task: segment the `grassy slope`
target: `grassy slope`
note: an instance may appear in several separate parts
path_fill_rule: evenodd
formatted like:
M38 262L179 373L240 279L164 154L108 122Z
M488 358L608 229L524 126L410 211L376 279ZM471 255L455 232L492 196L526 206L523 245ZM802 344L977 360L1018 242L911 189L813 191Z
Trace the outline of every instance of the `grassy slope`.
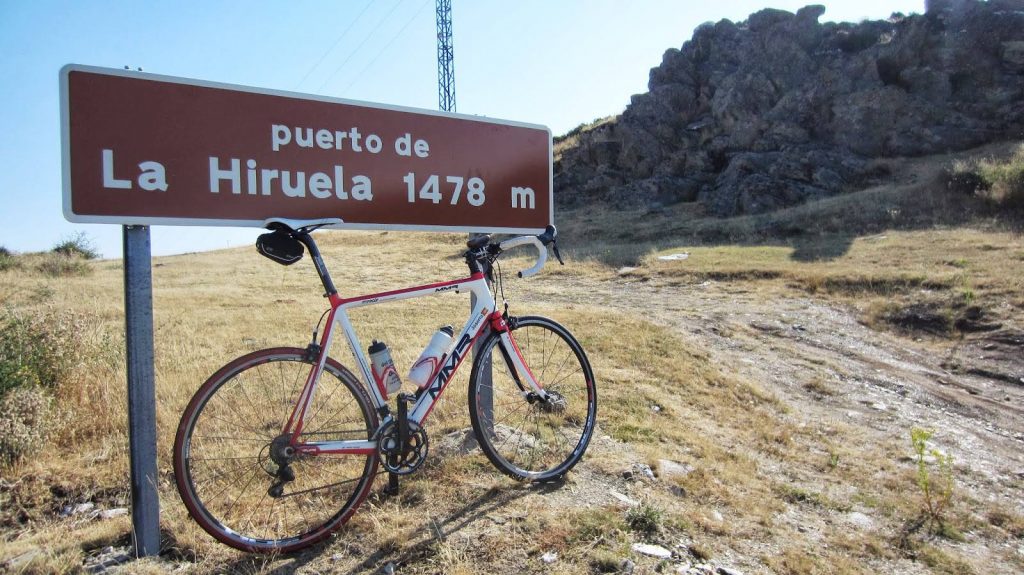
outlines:
M204 377L231 358L247 351L273 345L303 345L325 305L309 266L279 267L259 257L251 248L158 259L154 266L156 354L160 469L162 474L163 521L180 551L216 571L235 555L214 543L188 522L173 490L170 474L170 446L181 409ZM87 376L73 399L74 423L60 444L71 453L30 460L10 472L27 480L6 497L26 505L27 517L6 516L5 560L35 546L50 548L50 555L36 559L41 571L75 570L83 549L97 548L124 534L126 521L100 524L70 520L54 522L53 513L65 504L94 500L100 508L125 504L126 435L123 386L124 376L116 350L106 369ZM671 336L650 324L595 308L560 309L541 304L518 309L548 315L574 328L592 357L602 388L602 433L642 448L662 440L684 445L685 429L648 420L650 405L668 386L705 385L717 376L701 357L670 354ZM371 233L321 234L321 245L343 294L374 282L382 290L463 275L459 258L421 259L458 251L462 236L419 235L414 237ZM407 527L415 539L425 532L421 517L411 521L406 511L444 515L466 498L494 488L514 499L528 493L491 472L484 458L477 456L434 459L433 465L410 481L406 498L425 498L427 505L390 502L356 518L358 548L365 551L398 545L395 534ZM97 262L90 277L50 279L25 271L8 272L1 297L6 304L21 309L67 307L89 318L95 334L83 334L82 345L117 336L122 327L119 262ZM438 324L459 324L469 304L467 298L447 295L410 304L391 304L383 315L360 310L352 317L362 340L378 337L390 343L399 366L409 364ZM429 429L434 440L469 427L465 406L466 368L431 417ZM588 461L600 474L615 476L621 471L622 454L613 448L603 454L596 448ZM428 569L470 561L439 552L423 566ZM561 509L535 514L536 528L560 521ZM624 334L656 356L636 356L621 343ZM518 548L511 541L510 558L547 549ZM333 355L351 365L346 353L340 349ZM678 450L658 450L664 456L682 456ZM682 411L675 398L659 400ZM721 449L699 439L711 453ZM708 406L718 393L709 388Z
M514 302L520 312L549 314L569 326L586 346L601 386L601 429L586 459L565 488L546 494L506 481L479 455L453 455L438 447L426 469L406 482L402 498L370 501L338 539L305 555L268 561L240 556L214 543L185 517L170 476L170 446L181 409L203 379L226 361L246 351L273 345L303 345L325 305L308 261L285 269L259 257L251 247L156 259L154 270L162 520L173 558L191 558L194 572L261 572L302 567L363 572L395 560L406 572L445 573L584 572L615 567L634 541L683 542L682 555L727 558L736 545L763 545L765 554L748 560L787 573L867 573L903 555L888 532L848 534L838 531L817 542L776 520L791 505L810 506L829 516L868 503L895 523L915 518L919 508L902 436L885 445L860 445L856 426L836 420L798 426L786 402L753 383L726 376L701 353L687 351L674 333L639 318L589 306L554 306L543 300ZM708 220L679 217L686 206L659 215L574 213L564 236L576 245L574 266L552 271L570 289L576 276L611 283L619 273L689 283L709 278L754 282L765 294L790 289L858 302L869 312L875 298L916 300L924 294L954 305L968 297L1017 321L1023 310L1024 244L1013 232L965 228L926 230L924 220L870 223L866 211L904 209L917 182L797 209L768 219L747 218L724 223L708 243ZM0 492L0 562L37 547L47 550L29 565L29 572L75 572L92 549L127 540L128 520L93 521L55 517L62 505L92 500L100 507L122 506L128 498L123 359L120 262L94 262L91 276L51 279L25 268L1 271L0 303L19 309L67 308L89 320L79 342L100 354L63 402L75 419L58 443L61 454L44 454L5 472ZM462 275L461 236L326 232L318 237L342 293L402 287ZM361 338L386 340L402 366L415 357L438 324L460 324L467 297L445 296L361 312L354 317ZM633 463L657 464L661 458L694 463L697 472L640 491L648 505L663 510L656 533L645 533L608 494L608 489L626 490L622 474ZM469 426L465 408L466 369L427 426L434 443ZM927 545L918 553L934 572L955 572L964 567L954 553ZM980 536L996 540L1023 529L1021 519L1010 512L996 524L976 526ZM957 222L959 198L934 200L932 220ZM806 228L799 238L762 240L762 231L800 224ZM594 227L622 230L623 237L594 241ZM688 265L658 260L656 255L689 251ZM556 550L562 558L552 566L541 564L539 554ZM869 209L850 211L867 197ZM713 517L718 509L729 518L725 523ZM794 478L814 476L811 487ZM841 467L831 465L833 454L841 455ZM345 351L332 354L351 365ZM618 270L626 262L638 269Z

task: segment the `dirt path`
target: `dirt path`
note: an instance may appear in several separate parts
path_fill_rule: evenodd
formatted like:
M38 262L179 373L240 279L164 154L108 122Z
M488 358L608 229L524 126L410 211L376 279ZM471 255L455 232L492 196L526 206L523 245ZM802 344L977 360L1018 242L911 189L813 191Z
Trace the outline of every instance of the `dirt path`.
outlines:
M619 280L608 282L586 280L568 295L559 289L559 281L538 281L536 289L547 299L600 305L629 313L643 313L651 321L672 328L696 349L709 354L723 370L761 384L808 415L858 417L868 426L886 432L923 426L952 431L959 445L953 445L973 470L1006 478L1024 473L1024 381L1017 385L976 375L952 373L943 367L954 344L916 341L870 329L858 322L854 310L798 294L764 300L762 293L744 289L742 285L708 281L698 285L670 286L647 281ZM817 376L832 390L826 403L806 384ZM1024 364L1023 348L1017 366Z
M637 281L622 277L611 281L580 279L569 295L558 278L537 280L528 289L547 301L598 305L645 317L676 332L695 350L707 354L722 371L759 385L793 408L795 416L806 421L846 421L857 425L867 441L881 446L896 440L906 443L909 453L909 430L914 427L935 429L935 447L954 456L958 483L974 500L990 502L1017 513L1024 511L1020 488L1024 470L1024 385L977 375L952 373L943 367L954 354L963 362L965 355L990 346L975 341L964 344L914 340L873 330L858 322L855 310L789 290L766 301L764 291L747 289L750 284L710 282L680 286L660 285L657 280ZM1024 347L1018 347L1008 371L1022 373ZM982 563L988 550L978 550Z

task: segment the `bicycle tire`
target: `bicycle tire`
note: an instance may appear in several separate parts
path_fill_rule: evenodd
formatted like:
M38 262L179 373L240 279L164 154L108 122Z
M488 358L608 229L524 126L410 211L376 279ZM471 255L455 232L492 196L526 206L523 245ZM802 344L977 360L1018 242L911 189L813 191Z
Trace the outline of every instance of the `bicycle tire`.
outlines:
M595 428L597 409L597 394L592 368L582 347L569 331L555 321L539 316L524 316L516 320L513 334L526 365L545 390L560 397L560 407L529 400L528 390L518 385L513 376L514 367L500 345L500 333L492 333L478 349L469 382L469 410L474 431L481 449L495 467L515 479L523 481L547 481L560 479L582 458ZM483 377L489 359L491 368L491 386ZM490 417L485 405L488 390L491 394Z
M376 475L378 454L301 456L289 464L295 476L276 496L269 491L279 467L268 459L271 440L280 434L293 409L312 364L303 348L274 348L257 351L235 359L213 374L197 391L183 413L176 435L173 452L176 486L189 513L204 530L223 543L242 551L263 553L295 551L321 541L346 522L369 493ZM369 439L377 428L377 417L365 392L351 372L328 357L301 436L320 439Z

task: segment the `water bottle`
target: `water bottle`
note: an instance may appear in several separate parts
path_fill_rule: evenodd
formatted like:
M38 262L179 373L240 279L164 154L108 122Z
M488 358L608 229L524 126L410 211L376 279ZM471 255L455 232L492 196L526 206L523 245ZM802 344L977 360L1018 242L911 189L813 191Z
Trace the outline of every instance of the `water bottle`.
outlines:
M372 344L368 349L373 371L379 383L382 383L388 395L396 393L401 387L401 382L389 351L385 343L373 340Z
M430 376L435 373L444 353L450 344L454 333L452 326L445 326L440 328L432 337L429 343L420 356L413 364L407 378L421 388L428 386Z

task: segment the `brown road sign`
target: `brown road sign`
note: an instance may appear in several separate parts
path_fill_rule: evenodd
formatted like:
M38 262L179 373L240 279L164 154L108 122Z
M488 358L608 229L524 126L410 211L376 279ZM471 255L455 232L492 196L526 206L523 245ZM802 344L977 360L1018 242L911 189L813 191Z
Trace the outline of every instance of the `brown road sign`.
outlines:
M540 231L553 221L551 133L546 127L506 121L108 69L69 65L60 70L65 218L72 222L159 225L261 226L269 217L301 220L340 218L339 228L474 231L525 233Z

